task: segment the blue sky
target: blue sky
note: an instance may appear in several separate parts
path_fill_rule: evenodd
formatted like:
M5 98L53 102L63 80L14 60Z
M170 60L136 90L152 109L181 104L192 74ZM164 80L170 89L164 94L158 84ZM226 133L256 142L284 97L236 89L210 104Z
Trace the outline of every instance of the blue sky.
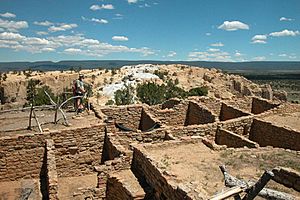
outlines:
M118 59L137 60L190 60L213 61L252 61L256 60L281 61L300 61L300 0L254 0L250 1L232 0L82 0L0 0L0 61L36 61L49 60L53 61L66 60L96 60Z

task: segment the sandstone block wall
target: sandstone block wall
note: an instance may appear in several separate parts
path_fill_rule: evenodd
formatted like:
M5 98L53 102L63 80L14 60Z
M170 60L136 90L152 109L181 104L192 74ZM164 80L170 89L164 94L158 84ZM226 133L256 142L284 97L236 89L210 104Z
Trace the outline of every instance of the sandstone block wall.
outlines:
M60 131L31 134L20 135L13 137L6 137L0 138L0 181L12 181L24 178L38 178L42 172L42 166L47 163L44 158L45 152L45 139L53 139L55 146L55 153L58 176L76 176L84 174L90 174L93 170L93 166L100 161L104 137L104 125L100 124L101 125L95 125L91 127L72 129Z
M221 122L220 121L220 126L224 129L225 129L248 138L249 136L250 130L253 120L253 116L246 116L244 117L238 118L225 121Z
M163 109L169 108L168 109L172 108L176 105L177 105L182 101L180 99L176 98L172 99L170 99L164 102L161 106L162 110Z
M280 167L281 168L276 168L271 171L274 173L274 178L273 178L275 181L284 185L287 187L292 188L299 192L300 192L300 172L298 172L292 169L288 168L284 168Z
M58 200L58 177L56 169L55 152L54 140L48 139L46 141L46 148L47 154L46 152L47 162L47 184L48 196L49 200Z
M144 131L146 131L153 127L155 125L155 121L151 115L144 109L142 111L139 127L139 130Z
M269 146L278 147L282 148L295 150L299 151L300 149L300 132L298 132L294 130L288 129L284 127L276 126L269 122L262 121L254 118L251 128L250 132L249 139L256 142L261 146Z
M255 114L259 114L276 107L280 104L276 104L272 103L269 101L262 99L254 97L252 99L252 104L251 113Z
M126 127L130 128L133 130L137 130L139 127L140 122L142 113L143 107L142 105L133 105L131 106L122 106L115 108L103 108L101 109L102 113L106 115L107 117L111 118L117 122L117 123L121 123Z
M192 198L187 195L187 193L178 187L174 186L175 185L171 186L167 181L163 174L151 161L153 162L150 158L145 155L139 150L136 148L134 148L133 158L132 162L132 166L131 168L136 177L138 178L140 182L142 182L147 185L154 189L155 193L156 194L154 194L157 199L184 199L191 200Z
M233 133L233 132L222 129L218 129L215 139L216 144L221 145L226 145L227 147L240 148L241 148L245 146L250 148L254 148L258 147L258 144L240 135Z
M107 184L106 197L107 200L140 200L144 199L145 195L143 188L139 185L138 181L135 177L130 170L124 170L119 172L110 174L107 180Z
M104 125L103 124L99 125L95 125L95 126L71 130L62 131L55 134L51 134L51 138L55 141L57 170L59 176L77 176L87 174L93 172L93 166L99 163L101 158L102 151L104 140Z
M188 98L191 99L196 102L201 104L202 105L203 105L209 109L214 115L218 116L220 115L221 107L222 104L220 100L214 98L206 97L196 97L198 98L192 97L194 98Z
M214 139L216 132L218 126L217 123L210 123L212 124L202 125L194 125L178 127L172 127L167 130L175 137L190 136L201 136L206 137L212 139Z
M222 103L220 114L219 119L220 117L220 121L225 121L227 120L236 118L244 116L248 116L249 114L235 108L226 104Z
M162 125L173 126L183 126L185 123L186 115L188 108L188 102L184 102L177 105L176 105L171 109L164 109L162 110L155 107L152 108L152 107L147 108L147 112L148 112L156 119L161 122Z
M42 166L44 161L45 147L45 135L39 134L28 134L26 135L21 135L14 137L5 137L0 139L0 181L14 181L23 178L38 178L41 172Z
M196 102L191 101L190 100L185 122L185 126L197 124L201 124L212 123L216 121L217 115L216 117L213 113L203 106L196 103Z

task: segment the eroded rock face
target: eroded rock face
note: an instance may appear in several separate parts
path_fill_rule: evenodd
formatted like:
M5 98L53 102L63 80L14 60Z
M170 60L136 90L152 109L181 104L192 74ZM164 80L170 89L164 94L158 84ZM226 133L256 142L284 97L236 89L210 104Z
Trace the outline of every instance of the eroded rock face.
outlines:
M131 66L123 67L119 70L116 70L114 76L110 70L84 70L80 72L85 74L85 82L93 84L93 90L96 98L97 93L101 92L100 105L104 104L113 97L105 95L101 89L110 84L116 84L123 83L125 77L137 70L142 73L154 74L155 69L162 72L168 72L168 78L174 80L178 79L179 83L178 86L187 91L195 87L207 87L209 91L208 96L223 99L231 99L235 96L253 96L260 97L271 100L274 98L283 101L287 100L286 92L278 91L274 92L270 86L268 85L261 86L254 83L241 76L222 73L220 70L178 65L139 65L137 66ZM36 79L40 80L42 84L50 87L54 94L59 94L63 92L64 88L71 88L73 80L74 80L78 77L78 73L67 71L63 72L53 71L43 73L33 72L30 78L26 78L24 74L20 75L8 74L7 80L1 83L2 91L0 88L0 94L2 94L1 103L9 103L16 102L20 105L23 105L26 101L26 87L30 79ZM153 79L153 81L161 85L164 81L161 79ZM140 80L139 82L144 82Z

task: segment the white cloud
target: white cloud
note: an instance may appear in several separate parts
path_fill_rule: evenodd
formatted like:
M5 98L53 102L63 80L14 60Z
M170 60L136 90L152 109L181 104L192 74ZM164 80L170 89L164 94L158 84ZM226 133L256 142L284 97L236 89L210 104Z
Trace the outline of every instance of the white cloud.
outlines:
M267 35L257 35L253 36L251 40L253 41L250 43L257 44L266 44L267 42L266 43L267 37Z
M50 22L46 20L46 21L39 22L35 21L34 23L35 25L44 26L51 26L55 24L51 22Z
M3 32L1 33L0 34L0 39L3 40L14 40L18 41L23 39L26 38L18 33L7 32Z
M91 21L94 22L102 24L106 24L109 22L107 20L103 19L92 18Z
M250 43L257 44L266 44L267 42L263 40L255 40Z
M69 49L65 49L64 52L72 54L76 54L82 52L82 50L77 48L67 48Z
M253 60L256 61L261 61L266 60L266 57L264 56L256 56L258 57L254 57Z
M143 8L152 7L148 4L146 3L142 5L139 5L140 8Z
M117 41L128 41L128 37L122 36L114 36L113 35L112 40Z
M79 25L75 24L71 24L59 23L61 24L50 26L48 29L48 31L52 32L63 31L69 30L77 27Z
M170 51L167 56L168 57L173 57L177 55L178 54L174 51Z
M219 49L213 48L209 48L208 51L211 52L219 52L221 50Z
M300 33L297 29L297 31L288 30L287 29L277 32L273 32L269 34L270 36L277 37L292 36L296 36L300 34Z
M4 20L0 19L0 28L1 28L5 29L9 31L16 32L18 31L18 29L28 28L28 23L25 21L12 21Z
M1 18L2 17L9 18L15 18L16 16L16 15L12 13L7 12L5 13L0 13Z
M282 57L287 57L287 54L280 54L277 56Z
M139 1L137 0L128 0L126 1L130 4L133 3L137 3Z
M37 31L36 34L39 35L48 35L48 32L42 31Z
M256 35L251 39L254 40L266 40L267 38L267 36L265 35Z
M194 51L195 52L190 52L188 56L189 60L193 60L194 61L198 60L209 61L222 61L220 62L228 61L232 61L231 57L228 52L219 51L215 52L205 51L204 52Z
M208 32L204 35L208 36L211 36L211 33Z
M108 22L108 20L104 19L100 19L94 18L90 19L83 16L81 18L85 21L95 22L101 24L107 24Z
M250 27L246 24L239 21L224 21L223 24L221 24L218 28L218 29L222 29L228 31L235 31L240 29L244 30L248 30L249 28Z
M234 55L236 57L240 57L244 55L242 54L238 51L236 51Z
M225 45L223 43L219 42L217 43L210 44L210 46L217 47L223 47Z
M114 45L107 43L100 42L99 40L84 37L83 35L63 35L47 37L43 38L37 37L29 37L22 35L18 33L8 32L2 32L0 35L0 48L7 48L12 49L16 51L25 51L33 53L51 52L63 50L61 52L69 54L86 55L84 56L100 57L108 54L117 53L136 53L142 56L146 56L155 54L155 51L147 47L135 48L131 48L126 46L120 45Z
M294 19L290 18L282 17L281 16L280 21L294 21Z
M111 4L104 4L100 5L93 5L89 8L94 11L99 10L105 9L110 10L114 9L114 6Z

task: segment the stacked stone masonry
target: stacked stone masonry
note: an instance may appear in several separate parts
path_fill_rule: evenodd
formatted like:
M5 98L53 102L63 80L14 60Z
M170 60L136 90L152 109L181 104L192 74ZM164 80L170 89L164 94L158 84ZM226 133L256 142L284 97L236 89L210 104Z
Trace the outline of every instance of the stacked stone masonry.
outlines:
M55 153L55 149L54 142L52 139L47 139L46 142L46 148L47 154L46 152L47 164L47 184L48 196L49 200L58 200L58 177L56 169Z
M261 121L263 120L254 119L251 128L250 132L249 139L256 142L261 146L269 146L278 147L282 148L295 150L300 151L300 132L299 132L295 130L288 129L284 127L276 126L269 122Z
M240 135L233 133L233 132L222 129L218 129L215 139L216 144L221 145L226 145L227 147L240 148L246 147L253 148L257 148L259 145L256 143Z
M259 114L276 107L280 105L276 103L273 103L264 99L256 98L252 98L252 106L251 113L255 114Z

